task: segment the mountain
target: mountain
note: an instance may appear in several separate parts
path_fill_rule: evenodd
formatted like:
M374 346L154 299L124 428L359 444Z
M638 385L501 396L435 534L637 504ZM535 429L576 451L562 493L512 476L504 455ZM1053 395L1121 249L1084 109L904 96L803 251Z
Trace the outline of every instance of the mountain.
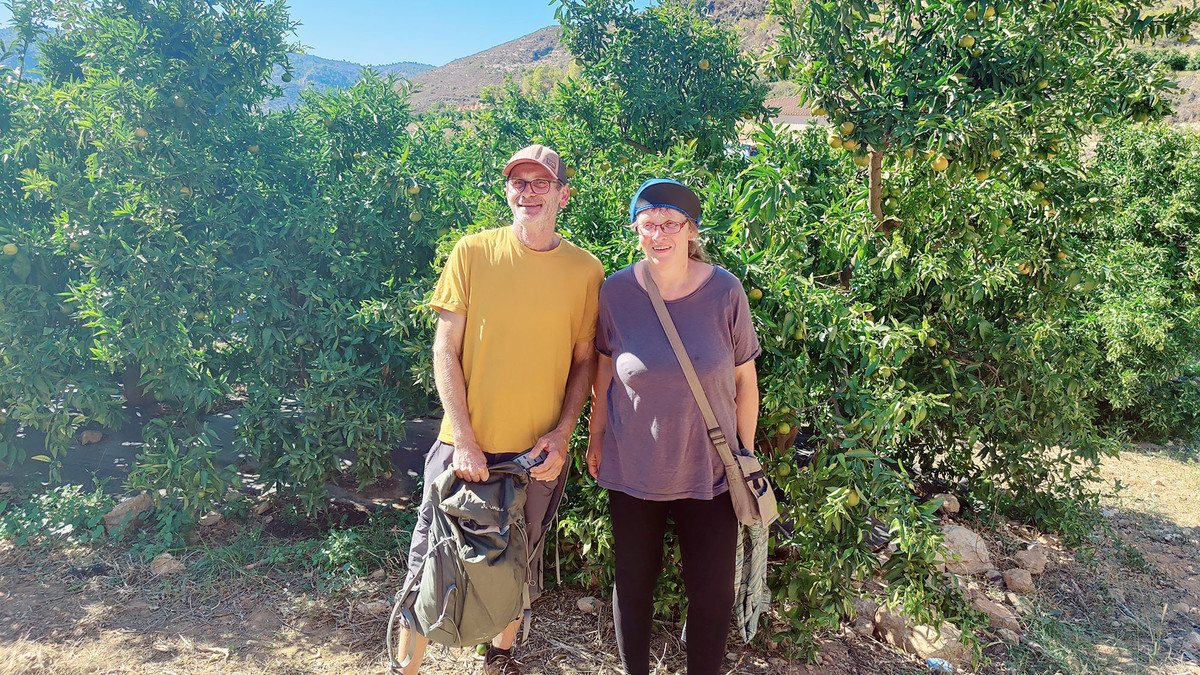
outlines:
M479 53L459 59L412 78L413 83L420 86L412 95L411 100L414 110L423 111L439 105L453 107L469 106L478 102L480 93L486 86L502 84L507 77L519 78L526 73L540 67L564 71L570 66L571 56L558 40L558 26L552 26Z
M306 54L289 54L293 78L291 82L285 83L281 80L282 69L277 68L273 76L273 82L283 88L283 96L269 102L265 107L269 110L276 110L300 105L300 92L309 88L320 91L332 88L347 88L359 80L363 66L352 62L326 59ZM375 71L382 74L394 73L403 78L410 79L434 69L432 65L413 62L399 62L390 64L371 67Z
M0 40L4 45L5 49L0 50L0 57L7 50L12 48L12 44L17 37L16 32L12 29L4 28L0 30ZM36 42L31 48L26 60L27 66L27 70L31 71L36 69L39 52ZM15 69L19 64L19 55L14 54L6 58L0 60L0 64L10 67ZM36 80L41 78L34 73L30 73L28 78Z
M778 19L768 16L768 0L708 0L706 7L709 15L714 19L730 26L736 30L741 39L743 49L753 54L758 55L771 45L779 34L781 29Z
M273 77L273 82L283 88L283 97L268 102L265 107L270 111L300 104L300 92L308 87L320 91L331 88L346 88L357 82L364 66L352 62L327 59L311 55L294 53L289 55L293 78L291 82L285 83L281 81L282 69L277 67ZM432 65L413 62L398 62L390 64L371 67L377 72L384 74L394 73L408 79L435 69ZM6 47L10 47L17 34L11 29L0 29L0 39ZM36 71L38 64L38 50L35 44L27 60L27 71ZM18 56L14 55L2 61L3 65L15 68L18 62ZM30 78L38 79L37 73L30 72Z

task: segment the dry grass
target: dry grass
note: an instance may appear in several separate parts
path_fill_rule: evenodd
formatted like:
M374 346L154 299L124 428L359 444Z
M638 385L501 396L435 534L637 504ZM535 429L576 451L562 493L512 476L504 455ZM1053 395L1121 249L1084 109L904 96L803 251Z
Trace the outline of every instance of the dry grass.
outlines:
M118 548L64 550L52 553L0 543L0 674L137 673L226 674L384 674L384 618L363 609L372 601L387 600L399 582L402 560L389 560L382 579L355 579L331 592L309 574L265 567L243 568L214 539L181 556L190 570L182 575L155 579L140 558ZM1104 463L1104 479L1124 486L1105 507L1109 525L1088 549L1069 551L1051 537L1003 520L991 536L993 557L1003 569L1012 565L1011 554L1036 539L1051 549L1052 561L1035 594L1015 600L1026 629L1021 647L1012 650L998 643L987 646L980 672L990 675L1037 673L1072 675L1099 673L1173 675L1200 673L1182 652L1182 638L1200 622L1200 477L1194 452L1144 447ZM620 672L610 610L588 615L575 607L582 590L564 589L548 593L538 605L529 643L518 650L530 673L599 674ZM824 637L820 663L808 666L764 647L748 648L730 640L728 673L830 675L923 673L924 665L877 642L845 631ZM430 649L423 672L436 675L482 672L482 664L472 650ZM656 674L684 671L684 650L673 627L655 635Z

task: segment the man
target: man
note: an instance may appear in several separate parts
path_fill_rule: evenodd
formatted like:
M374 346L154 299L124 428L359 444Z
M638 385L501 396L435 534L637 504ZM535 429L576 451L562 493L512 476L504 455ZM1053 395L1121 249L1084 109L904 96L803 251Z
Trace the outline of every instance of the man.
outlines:
M488 466L528 450L547 458L530 472L525 511L531 563L530 599L540 594L542 539L555 513L565 483L568 442L588 394L594 363L593 342L603 268L596 258L556 233L557 214L569 201L566 169L557 153L543 145L531 145L514 154L503 170L507 202L513 214L512 225L465 236L455 245L429 304L439 314L433 350L436 386L445 412L439 436L426 458L425 495L414 531L409 559L409 576L413 576L424 558L432 509L428 486L449 466L465 481L487 481ZM493 639L484 659L487 675L520 675L520 664L512 658L511 650L520 622L519 618ZM418 634L411 661L403 673L416 675L428 641ZM408 644L409 630L402 630L398 645Z

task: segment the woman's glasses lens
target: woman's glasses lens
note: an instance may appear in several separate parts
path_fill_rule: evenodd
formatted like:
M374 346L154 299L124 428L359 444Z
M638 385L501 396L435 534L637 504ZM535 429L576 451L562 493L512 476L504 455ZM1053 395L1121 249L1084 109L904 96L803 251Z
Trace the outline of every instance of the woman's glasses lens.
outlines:
M665 234L675 234L682 230L686 223L675 221L667 221L662 223L642 223L637 226L639 231L644 235L649 236L653 235L656 230L660 230Z

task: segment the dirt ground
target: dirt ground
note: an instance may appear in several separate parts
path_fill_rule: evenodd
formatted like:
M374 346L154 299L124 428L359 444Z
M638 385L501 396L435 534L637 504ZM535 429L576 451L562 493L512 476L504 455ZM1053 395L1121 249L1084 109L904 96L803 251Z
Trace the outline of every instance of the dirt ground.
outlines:
M140 557L114 547L47 552L0 542L0 675L20 673L375 674L387 672L383 651L387 601L399 582L402 560L389 560L383 577L362 579L334 594L321 593L314 580L263 566L220 563L206 540L182 557L186 573L155 578ZM1107 525L1096 532L1091 546L1069 551L1054 538L1005 521L987 536L993 559L1004 569L1014 552L1036 540L1051 552L1051 563L1032 594L1007 598L1022 617L1021 646L1007 645L984 635L983 660L972 672L994 675L1041 673L1062 675L1111 673L1200 674L1200 654L1187 641L1189 633L1200 628L1200 471L1194 449L1142 447L1105 463L1103 476L1124 486L1104 506ZM536 606L530 641L518 651L528 673L620 673L609 607L591 615L576 608L582 589L550 591ZM777 650L729 642L728 673L836 675L926 673L923 662L846 628L824 637L817 664L803 664ZM482 661L473 651L433 648L426 657L424 673L482 673ZM683 647L672 629L655 637L656 673L683 673ZM1005 593L978 581L990 595L1004 601ZM210 534L214 548L222 535Z

